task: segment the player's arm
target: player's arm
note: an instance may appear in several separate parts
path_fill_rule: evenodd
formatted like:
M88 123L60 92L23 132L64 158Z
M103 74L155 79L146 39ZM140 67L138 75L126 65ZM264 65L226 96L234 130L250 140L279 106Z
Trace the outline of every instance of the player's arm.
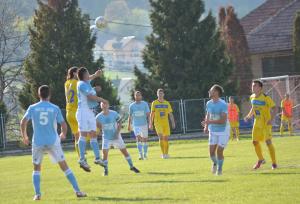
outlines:
M221 115L220 119L218 120L212 120L208 119L205 121L206 125L213 124L225 124L227 121L227 113L222 112Z
M155 114L155 112L153 111L151 111L150 116L149 125L149 129L152 130L153 130L153 125Z
M253 108L252 106L249 112L244 119L246 121L250 120L253 116L254 114Z
M65 93L66 103L68 103L68 90L66 86L65 87Z
M209 116L208 111L205 116L205 117L204 121L201 122L201 124L204 128L204 133L208 133L208 126L205 122L205 121L209 120Z
M29 139L27 133L27 125L29 120L24 117L21 121L20 123L21 135L23 139L23 143L26 145L29 145Z
M130 114L129 113L128 122L128 130L130 133L131 129L131 125L132 119Z
M109 102L105 99L101 97L96 96L91 94L90 94L86 96L88 97L87 98L90 100L96 101L100 103L101 102L105 103Z
M122 119L123 118L119 117L117 119L117 129L115 137L116 135L115 139L116 138L120 135L122 127Z
M172 112L171 113L170 111L169 116L171 123L173 129L175 129L175 121L174 116Z
M101 123L97 121L96 123L97 125L98 130L99 128L100 133L102 133L102 127Z
M272 123L276 116L276 107L275 106L271 108L270 111L271 115L271 119L268 121L268 125L272 125Z
M61 131L60 136L61 140L65 140L66 138L68 128L66 123L64 120L61 124L60 122L61 127Z
M99 69L100 70L98 70L93 74L89 76L89 80L94 80L96 78L100 77L103 73L103 71Z

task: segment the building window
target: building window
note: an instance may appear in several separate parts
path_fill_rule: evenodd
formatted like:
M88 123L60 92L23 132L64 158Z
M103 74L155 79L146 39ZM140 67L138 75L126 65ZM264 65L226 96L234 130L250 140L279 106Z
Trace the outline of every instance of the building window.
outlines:
M293 56L278 56L274 57L266 57L262 59L262 65L263 77L269 77L287 75L291 75L295 74L295 68L294 63Z

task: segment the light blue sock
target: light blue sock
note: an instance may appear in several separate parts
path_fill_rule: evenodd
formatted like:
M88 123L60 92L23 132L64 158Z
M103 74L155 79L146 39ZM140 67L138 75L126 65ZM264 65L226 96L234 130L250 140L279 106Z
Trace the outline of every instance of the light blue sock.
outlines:
M133 168L133 163L131 157L129 156L125 158L127 161L131 169L132 166Z
M222 168L224 160L219 160L218 158L218 171L222 171Z
M147 156L148 152L148 144L146 141L143 146L144 152L144 156Z
M107 170L108 170L108 160L104 160L103 162L105 166L104 168Z
M80 159L81 161L85 160L86 143L86 138L82 136L80 136L78 143L79 151L80 155Z
M143 152L142 154L143 147L141 142L137 142L137 146L140 156L143 156Z
M65 175L71 184L75 192L80 192L80 190L78 184L74 175L72 171L70 170L72 169L68 169L64 172L65 174Z
M100 159L100 155L99 144L97 140L97 138L91 138L90 141L90 145L93 150L95 157L96 160Z
M212 156L210 157L214 165L217 165L218 162L216 156Z
M41 195L40 188L40 171L33 171L32 178L34 187L35 195Z

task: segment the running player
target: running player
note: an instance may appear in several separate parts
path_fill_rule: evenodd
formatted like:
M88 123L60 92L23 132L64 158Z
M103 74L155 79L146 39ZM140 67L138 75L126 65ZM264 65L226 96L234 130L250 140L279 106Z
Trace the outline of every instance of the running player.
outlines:
M157 95L158 99L152 102L151 109L149 128L151 130L153 130L153 124L154 122L155 129L157 134L159 138L159 141L162 153L162 158L164 159L168 159L169 157L169 146L168 139L170 135L170 131L169 118L173 129L175 129L175 122L173 114L172 108L169 102L164 99L164 90L162 89L158 89L157 91Z
M236 103L235 105L234 99L231 95L229 98L228 111L228 119L230 123L230 136L231 140L234 140L234 134L236 140L239 141L239 112L240 112L239 108Z
M79 157L78 142L79 136L77 119L76 118L76 114L78 106L77 85L78 80L77 75L78 67L72 67L68 69L67 77L67 81L65 83L65 87L66 107L66 118L69 125L71 129L71 131L75 139L75 149ZM102 75L102 72L99 70L92 75L90 75L90 80L92 80Z
M125 144L120 133L122 125L121 123L121 119L118 113L114 111L109 109L109 103L107 102L102 102L101 105L102 112L97 115L96 118L97 122L97 126L102 132L102 150L103 154L104 170L104 176L108 176L108 154L109 150L111 147L118 148L124 156L128 163L131 171L137 173L141 172L136 168L134 166L131 157L128 152Z
M287 124L288 126L288 130L291 136L292 134L292 125L293 109L292 111L293 106L292 99L291 101L290 97L288 93L284 96L286 97L281 101L282 114L281 117L281 121L280 132L281 136L283 136L284 130L284 125Z
M251 102L252 106L251 110L245 118L245 120L250 120L253 115L255 119L252 132L252 138L256 153L258 158L258 162L253 166L253 169L257 169L261 167L261 165L265 163L264 156L263 158L260 142L265 141L269 150L270 155L272 160L272 169L277 169L277 164L275 154L275 149L272 143L272 123L274 119L276 114L275 109L275 104L271 97L263 93L263 83L259 80L254 80L252 83L252 93L253 93L250 97Z
M131 131L133 126L133 130L136 137L137 142L137 146L139 153L139 158L140 160L147 159L148 145L147 141L148 139L148 121L150 121L150 110L148 105L149 104L142 100L142 95L140 91L135 91L134 96L135 100L129 107L128 129L128 131Z
M33 128L32 147L32 158L34 169L32 176L33 183L35 192L34 200L41 200L40 177L41 167L43 156L45 152L49 153L53 161L59 164L60 167L71 184L75 192L77 197L86 197L86 194L80 191L75 177L71 170L68 166L65 160L64 154L61 146L60 141L66 139L67 129L67 125L62 116L61 111L57 106L49 102L50 98L50 90L48 86L44 85L38 88L38 94L41 101L30 106L27 110L21 122L21 132L23 139L24 144L29 145L29 139L27 135L27 127L28 121L32 121ZM61 126L61 133L59 137L58 135L56 125L58 122Z
M206 107L206 115L205 120L201 123L204 127L204 132L209 134L209 149L210 157L213 163L212 166L212 173L218 175L222 175L224 159L224 150L227 145L229 139L230 133L230 126L228 120L228 109L227 104L224 100L220 99L220 98L224 91L222 87L218 85L213 85L209 91L209 97L212 99L207 102ZM216 156L217 153L217 158Z
M79 81L77 85L78 101L78 107L77 111L76 116L78 123L80 135L78 143L79 148L80 158L79 163L81 168L86 171L90 173L90 167L87 162L85 157L86 143L86 138L88 134L91 138L90 141L90 145L93 150L95 157L94 163L103 166L103 162L100 158L99 144L97 140L96 127L96 119L93 110L97 106L99 102L106 102L106 100L100 97L96 96L96 91L92 87L90 83L90 76L88 70L83 67L78 70L77 74Z

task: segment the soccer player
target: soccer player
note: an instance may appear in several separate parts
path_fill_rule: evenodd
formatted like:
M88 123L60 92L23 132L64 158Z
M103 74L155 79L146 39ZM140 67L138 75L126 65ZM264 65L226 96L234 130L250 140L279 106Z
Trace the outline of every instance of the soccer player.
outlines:
M290 133L291 136L292 134L292 123L293 109L292 111L293 105L292 100L290 98L288 92L285 96L285 97L281 102L282 113L281 117L281 121L280 132L281 136L283 136L284 130L284 125L287 124L288 126L288 130Z
M230 123L230 136L231 140L234 140L234 134L236 140L239 141L239 112L240 112L239 108L235 102L233 97L231 96L229 97L228 112L228 119Z
M129 107L128 129L128 131L131 131L133 126L133 130L136 137L137 142L137 146L139 153L139 158L140 160L147 159L148 145L147 141L148 137L148 121L150 121L150 110L148 105L149 104L142 100L142 95L140 91L135 91L134 96L135 100Z
M162 153L162 158L164 159L168 159L169 157L169 147L168 138L170 135L170 131L169 118L173 129L175 129L175 122L173 114L172 108L169 102L164 99L164 90L162 89L158 89L157 91L157 95L158 99L152 102L151 109L149 128L151 130L153 130L153 124L154 122L155 129L157 134L159 138L159 141Z
M71 131L75 139L75 149L79 157L78 143L79 135L78 127L78 123L76 118L76 114L78 106L77 85L78 80L77 75L78 67L72 67L68 69L67 78L67 79L64 86L65 86L66 107L66 118L69 125L71 129ZM89 79L92 80L96 78L101 76L102 72L99 70L95 72L96 73L92 75L91 74Z
M103 154L104 170L104 176L108 176L108 154L109 150L111 147L118 148L124 156L128 163L130 167L130 170L136 173L137 173L141 172L136 168L134 166L131 157L128 152L125 144L120 133L122 127L121 120L121 119L118 113L114 111L109 109L109 104L106 100L105 102L101 102L101 106L102 112L97 115L96 118L97 122L97 126L102 132L102 150Z
M106 100L100 97L96 96L96 91L92 87L90 83L90 76L88 70L83 67L79 69L77 74L80 81L77 83L78 103L78 108L76 113L76 117L78 122L80 136L79 139L78 144L80 156L79 163L81 168L86 171L90 173L90 167L87 162L85 157L86 143L86 138L88 135L91 137L90 141L90 145L94 153L95 157L94 163L99 165L104 166L103 162L100 158L100 154L99 145L97 138L96 129L97 131L96 123L96 119L93 110L96 106L97 107L99 102L106 102Z
M252 138L255 149L258 159L258 161L253 167L255 170L261 167L261 165L265 163L264 156L263 158L260 142L265 141L269 150L272 162L272 169L276 169L277 167L276 159L275 154L275 149L272 143L272 122L276 114L275 109L275 105L274 101L270 97L263 93L263 83L259 80L254 80L252 83L252 93L253 93L250 97L252 108L248 114L245 118L246 121L252 118L253 115L255 119L252 132Z
M209 91L209 97L212 99L207 102L206 107L206 113L205 120L201 123L204 127L204 132L209 134L209 149L210 157L213 163L212 166L212 173L218 175L222 175L222 172L224 160L224 150L227 145L229 139L230 133L230 129L228 119L228 108L226 102L220 98L224 91L222 87L216 84L211 87ZM216 156L217 153L217 158Z
M61 111L57 106L49 102L50 98L50 90L48 86L44 85L39 87L38 92L40 102L32 105L28 108L21 122L21 132L23 139L24 145L29 145L29 139L27 135L27 127L28 121L32 121L33 128L32 147L32 158L34 169L32 176L33 183L35 192L34 200L40 200L41 198L40 182L41 178L40 177L41 167L43 156L45 152L49 153L53 161L59 164L60 167L71 184L75 192L77 197L86 197L86 194L80 191L75 177L71 170L68 166L65 160L64 154L61 146L60 141L66 139L67 129L67 125L62 116ZM56 123L59 123L61 126L61 133L59 137L56 128Z

